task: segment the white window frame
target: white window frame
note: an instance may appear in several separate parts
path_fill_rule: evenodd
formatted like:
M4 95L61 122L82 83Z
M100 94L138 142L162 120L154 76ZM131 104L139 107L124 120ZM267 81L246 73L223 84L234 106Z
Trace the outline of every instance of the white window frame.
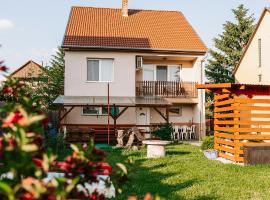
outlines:
M170 66L171 67L177 67L175 66L179 67L180 71L179 69L179 80L180 78L179 82L181 80L181 76L182 64L177 65L173 65L159 64L151 65L153 64L144 64L143 67L143 74L145 69L145 71L150 71L150 70L154 72L154 81L157 81L157 66L167 66L167 81L172 81L170 76L171 70Z
M99 112L98 110L98 114L90 114L84 113L84 107L82 107L82 114L80 115L85 116L106 116L109 114L105 113L107 114L102 113L102 107L94 106L87 106L89 107L93 107L98 108ZM87 107L86 105L85 107Z
M114 71L115 73L114 67L115 69L115 62L114 58L87 58L86 69L86 82L89 83L110 83L114 82L114 77L115 79L114 74L115 74ZM110 81L101 81L101 62L102 64L101 60L112 60L113 64L112 65L113 69L112 70L112 80ZM97 81L93 81L87 80L88 66L88 61L92 61L91 60L95 61L99 61L99 80Z

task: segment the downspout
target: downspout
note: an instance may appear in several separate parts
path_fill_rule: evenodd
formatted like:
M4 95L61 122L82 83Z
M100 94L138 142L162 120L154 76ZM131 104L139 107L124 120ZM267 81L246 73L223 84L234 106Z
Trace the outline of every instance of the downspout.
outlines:
M201 104L199 120L200 124L199 137L199 141L201 141L201 139L203 132L203 126L202 121L203 117L203 113L202 110L203 112L204 98L203 92L201 89L200 94L200 104ZM203 76L204 74L203 65L205 61L208 56L208 51L205 56L202 58L200 66L200 84L203 84L204 82L204 76Z

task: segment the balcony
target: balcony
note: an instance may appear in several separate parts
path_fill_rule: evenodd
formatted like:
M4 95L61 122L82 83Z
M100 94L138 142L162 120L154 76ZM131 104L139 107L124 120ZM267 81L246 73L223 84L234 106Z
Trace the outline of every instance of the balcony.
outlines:
M178 98L196 98L198 97L198 93L196 87L197 82L192 82L172 81L137 81L136 84L136 95L140 97L150 96L157 97Z

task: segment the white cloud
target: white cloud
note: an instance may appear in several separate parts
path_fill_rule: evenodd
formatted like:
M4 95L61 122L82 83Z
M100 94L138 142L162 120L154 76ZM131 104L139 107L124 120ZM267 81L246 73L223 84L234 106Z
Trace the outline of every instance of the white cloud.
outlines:
M13 28L14 26L13 22L7 19L0 19L0 30L3 30Z

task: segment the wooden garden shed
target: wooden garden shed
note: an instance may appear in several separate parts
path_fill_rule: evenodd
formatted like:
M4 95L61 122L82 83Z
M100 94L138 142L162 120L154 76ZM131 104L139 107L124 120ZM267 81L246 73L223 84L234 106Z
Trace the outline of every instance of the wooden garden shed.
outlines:
M222 84L207 84L197 85L197 89L203 89L214 94L214 100L213 104L214 108L214 125L215 149L219 151L219 156L236 162L244 162L243 151L243 147L246 145L262 143L270 143L270 85L258 85L238 84L224 83Z

